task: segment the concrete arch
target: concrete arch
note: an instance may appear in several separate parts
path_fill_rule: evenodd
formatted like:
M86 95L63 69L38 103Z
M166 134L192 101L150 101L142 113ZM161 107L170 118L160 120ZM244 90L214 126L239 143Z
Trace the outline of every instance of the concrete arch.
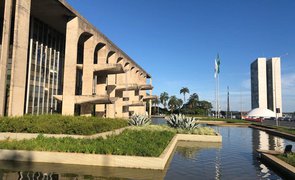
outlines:
M118 63L122 62L123 58L124 57L119 57L116 62L117 63Z
M110 51L107 55L106 60L106 64L115 63L115 51Z
M101 50L105 48L106 44L101 42L97 44L94 50L94 57L93 64L98 64L100 59L104 56L102 56L102 52Z
M87 32L84 32L80 34L77 44L77 62L75 63L79 64L83 64L84 58L84 43L93 35Z

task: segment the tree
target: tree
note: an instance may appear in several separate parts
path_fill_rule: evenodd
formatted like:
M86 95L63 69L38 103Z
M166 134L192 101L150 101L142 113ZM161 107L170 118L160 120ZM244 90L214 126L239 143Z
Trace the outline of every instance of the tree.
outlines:
M192 109L196 108L198 106L199 98L199 97L197 93L193 93L189 98L188 102L188 106Z
M206 101L199 101L198 104L199 108L198 106L198 109L202 110L203 114L202 112L203 115L208 115L209 110L213 109L212 108L212 104L210 102ZM199 112L201 112L200 110Z
M183 103L182 99L177 99L176 105L179 110L182 106L183 104Z
M153 103L158 110L158 115L159 113L159 107L160 101L157 97L156 99L154 99L152 103Z
M169 108L173 114L173 111L177 108L178 100L176 96L171 96L168 103Z
M184 101L182 102L185 102L185 94L190 93L189 89L187 87L183 87L182 89L181 87L180 94L183 94L184 98Z
M168 103L169 108L171 111L172 114L176 109L180 109L183 104L183 103L182 99L180 99L175 96L171 96Z
M169 100L169 96L167 92L162 92L164 93L161 93L160 97L160 101L162 105L163 105L166 110L167 106L167 101Z

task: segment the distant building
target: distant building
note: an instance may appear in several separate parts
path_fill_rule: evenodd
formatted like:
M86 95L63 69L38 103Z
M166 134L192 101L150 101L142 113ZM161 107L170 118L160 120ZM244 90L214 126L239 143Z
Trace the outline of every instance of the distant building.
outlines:
M273 111L277 111L278 118L282 116L282 105L281 82L281 65L279 57L275 57L270 59L263 58L259 58L254 61L251 65L251 103L252 109L259 108L268 109Z

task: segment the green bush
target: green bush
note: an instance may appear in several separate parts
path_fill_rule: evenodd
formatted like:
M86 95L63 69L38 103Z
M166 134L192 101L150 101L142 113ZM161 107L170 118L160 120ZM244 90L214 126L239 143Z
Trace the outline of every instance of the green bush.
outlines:
M128 124L127 120L119 119L113 119L93 117L72 116L50 115L42 115L38 116L33 116L11 117L0 117L0 132L29 133L34 133L57 134L74 134L89 135L108 131L119 128L126 127Z
M132 126L142 126L149 125L151 123L151 119L147 116L143 115L140 115L134 114L128 122L129 125Z
M195 118L191 117L186 117L185 115L179 114L171 114L168 120L167 119L167 123L170 127L175 128L177 128L191 131L192 130L199 127L199 124L197 124Z
M291 152L293 153L282 154L277 156L278 158L295 167L295 153Z
M36 139L17 141L11 141L7 140L0 143L0 149L6 149L29 150L43 151L66 152L80 153L95 154L102 154L125 155L148 156L156 157L160 156L160 155L167 146L176 133L168 130L129 129L124 131L119 135L110 136L106 139L99 138L95 139L84 139L62 138L47 138L41 135L39 135Z

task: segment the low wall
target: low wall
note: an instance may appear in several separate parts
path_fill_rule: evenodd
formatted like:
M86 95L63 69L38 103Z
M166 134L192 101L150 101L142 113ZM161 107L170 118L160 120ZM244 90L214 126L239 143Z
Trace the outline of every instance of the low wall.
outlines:
M273 135L284 138L294 141L295 141L295 135L286 133L285 132L281 132L274 129L272 129L265 127L258 126L251 124L253 125L248 126L255 129L261 130Z
M86 165L100 166L117 167L133 168L148 169L158 169L163 170L165 167L178 141L190 141L211 142L222 143L222 138L219 134L218 136L196 135L182 134L178 134L174 136L174 137L159 157L150 157L130 156L112 155L90 154L75 153L53 152L30 151L16 150L0 150L0 160L20 161L29 162L55 163L67 164Z
M271 154L265 153L261 153L261 159L267 163L273 168L278 170L278 172L282 173L286 178L295 179L295 167L287 163L282 160Z
M198 120L197 123L204 124L219 126L225 126L240 127L247 127L251 124L249 123L229 123L225 121L214 121Z
M126 127L118 129L111 131L100 133L92 135L78 135L60 134L51 134L33 133L10 133L4 132L6 133L0 133L0 141L9 139L12 140L17 140L32 139L36 138L41 134L45 136L43 137L51 137L58 138L69 137L77 139L82 138L87 138L92 139L101 137L105 139L108 136L113 135L117 135L124 131L126 129L130 128L130 126L128 127Z

